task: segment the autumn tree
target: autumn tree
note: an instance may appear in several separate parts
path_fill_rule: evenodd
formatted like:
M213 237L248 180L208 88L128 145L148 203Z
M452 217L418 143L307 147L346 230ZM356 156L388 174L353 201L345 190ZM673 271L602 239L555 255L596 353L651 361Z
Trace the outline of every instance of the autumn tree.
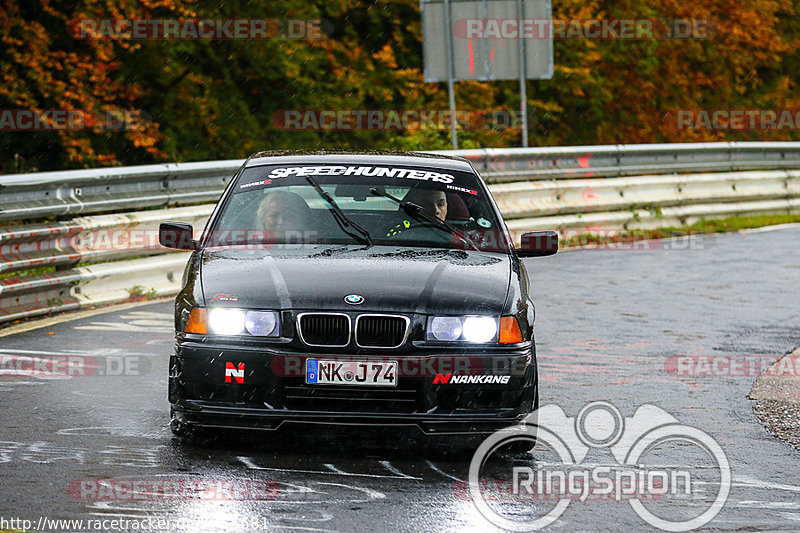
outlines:
M449 130L367 131L288 131L272 119L279 110L448 109L446 84L424 82L419 0L285 0L278 2L227 0L217 3L191 3L186 0L78 0L70 3L47 0L4 0L0 7L0 109L141 109L149 119L141 129L125 131L88 131L0 132L3 171L70 168L103 165L238 158L261 149L324 148L449 149ZM665 118L669 112L684 109L764 109L797 107L798 0L707 1L698 4L667 0L643 3L632 0L556 0L552 13L556 20L636 19L706 21L714 31L700 38L624 40L565 39L555 41L555 74L552 80L528 80L531 146L797 138L797 132L734 132L679 130ZM324 39L167 40L76 39L68 29L74 19L195 18L324 19L331 33ZM455 88L459 110L517 110L520 104L517 81L491 82L458 82ZM460 132L461 147L519 146L520 131L479 129Z

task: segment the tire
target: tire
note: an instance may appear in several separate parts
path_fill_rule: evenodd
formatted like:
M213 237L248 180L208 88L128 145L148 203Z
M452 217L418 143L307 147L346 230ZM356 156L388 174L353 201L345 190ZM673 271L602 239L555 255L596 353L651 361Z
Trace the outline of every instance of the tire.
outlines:
M526 456L531 453L537 441L531 441L516 441L508 444L503 447L501 453L505 453L511 456L516 457L521 457Z
M171 417L169 426L171 431L174 436L181 440L188 441L193 441L198 439L203 436L203 429L193 424L188 424L180 421L176 418L174 408L170 408L170 417Z

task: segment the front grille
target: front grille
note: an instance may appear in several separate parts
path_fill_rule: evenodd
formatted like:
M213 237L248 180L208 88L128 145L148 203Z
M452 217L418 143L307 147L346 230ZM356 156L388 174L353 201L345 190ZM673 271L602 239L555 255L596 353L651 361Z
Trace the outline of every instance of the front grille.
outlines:
M395 388L382 387L374 388L323 385L311 386L299 382L283 384L282 393L282 403L285 408L293 410L348 413L413 413L417 411L417 389L408 386Z
M350 319L347 315L330 313L304 313L299 316L298 323L298 331L303 342L308 345L313 346L342 347L349 345L350 333Z
M356 325L356 343L359 347L374 348L395 348L401 346L405 341L407 334L410 321L407 317L402 316L382 315L361 315L357 318Z

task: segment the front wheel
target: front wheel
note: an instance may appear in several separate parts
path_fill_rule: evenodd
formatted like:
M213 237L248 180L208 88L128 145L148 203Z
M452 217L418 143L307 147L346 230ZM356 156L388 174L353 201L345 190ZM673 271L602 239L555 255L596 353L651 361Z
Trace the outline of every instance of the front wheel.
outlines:
M202 429L194 424L190 424L180 421L177 416L174 408L170 407L170 422L169 427L174 436L182 440L193 440L199 438L202 433Z

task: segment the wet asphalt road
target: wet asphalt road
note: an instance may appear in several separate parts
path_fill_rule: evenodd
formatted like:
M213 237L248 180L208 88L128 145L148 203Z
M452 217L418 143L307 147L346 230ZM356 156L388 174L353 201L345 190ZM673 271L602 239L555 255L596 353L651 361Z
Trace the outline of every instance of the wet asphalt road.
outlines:
M319 429L297 430L272 436L226 435L201 446L178 443L169 433L166 395L167 357L172 348L171 302L158 303L87 317L41 329L0 338L0 356L83 356L99 365L98 375L60 379L18 376L0 376L0 518L51 519L173 518L187 520L183 530L420 531L493 530L463 493L469 457L446 457L421 449L402 435L334 434ZM800 227L773 231L713 236L647 250L580 251L527 261L537 308L536 334L540 368L542 405L557 404L571 417L592 400L610 401L627 417L643 404L655 404L685 424L701 429L717 440L730 462L733 481L726 507L703 529L721 531L800 531L800 452L773 438L758 424L747 397L755 377L677 376L668 370L670 358L679 355L759 358L771 362L800 345ZM272 499L218 501L146 499L106 501L80 494L80 482L122 478L144 480L231 479L246 483L267 482ZM574 501L548 531L652 530L625 501ZM127 375L119 370L128 361Z

